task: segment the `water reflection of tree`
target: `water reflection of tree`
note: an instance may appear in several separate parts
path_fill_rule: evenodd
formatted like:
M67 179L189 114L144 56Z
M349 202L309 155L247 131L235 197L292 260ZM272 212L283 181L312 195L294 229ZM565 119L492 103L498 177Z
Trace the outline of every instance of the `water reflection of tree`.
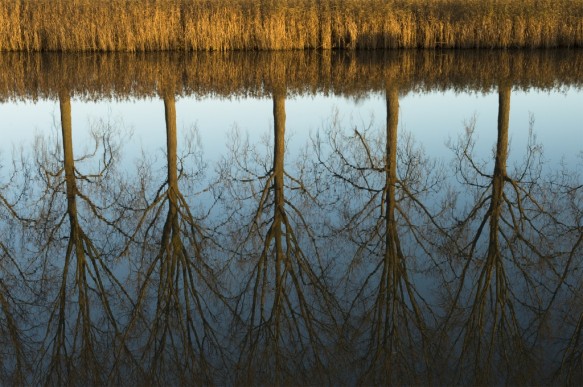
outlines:
M562 333L555 336L564 338L563 345L559 348L563 351L560 366L555 374L556 382L569 385L581 385L583 381L583 370L581 366L583 362L583 287L580 274L583 269L583 186L580 172L563 170L560 175L567 176L567 184L553 187L559 190L563 196L567 198L566 205L562 207L566 212L564 223L563 237L570 242L565 254L566 258L561 270L559 280L553 295L553 300L556 305L555 311L559 316L560 321L557 325L556 331ZM581 161L583 161L583 153L580 153ZM580 162L578 171L582 171Z
M347 290L351 298L348 315L355 334L355 348L359 361L356 365L362 368L360 381L367 383L389 382L399 384L428 383L429 344L428 319L433 315L426 296L428 290L420 288L419 277L415 278L413 268L432 261L431 244L426 236L440 232L434 207L424 204L423 199L427 194L437 195L441 178L435 163L426 158L421 149L416 148L411 137L404 137L403 147L398 147L399 88L396 83L387 82L386 93L387 120L385 130L378 133L370 128L356 128L349 134L334 121L324 139L317 142L318 157L321 165L331 177L337 181L334 190L338 193L342 219L337 226L345 238L356 246L354 254L348 263Z
M224 162L222 171L225 184L224 198L233 222L230 226L234 247L232 251L237 263L233 270L240 284L234 285L237 295L237 319L235 323L235 340L240 341L237 380L242 383L296 384L324 382L324 372L333 366L328 356L331 309L334 303L330 296L323 274L324 268L315 245L315 237L304 208L312 199L301 178L290 175L284 163L286 119L285 105L286 91L284 84L276 84L273 89L273 108L274 128L273 147L264 154L237 136L232 144L232 153ZM236 219L244 219L242 224Z
M512 172L508 172L509 139L510 85L501 84L498 91L499 103L497 139L493 172L486 172L487 162L480 163L474 151L475 141L474 137L475 121L468 123L465 134L454 145L456 173L464 191L469 193L461 197L466 203L452 231L456 238L456 243L448 246L454 286L446 287L451 308L446 317L444 332L450 332L451 345L449 354L455 367L454 382L486 384L495 383L524 383L544 376L542 372L526 365L534 365L538 354L533 350L537 333L549 301L550 274L556 272L556 255L552 238L561 234L556 231L559 223L547 204L552 202L552 191L545 192L540 161L541 151L531 132L523 165Z
M85 382L104 384L116 360L111 352L121 331L117 315L119 305L128 301L127 294L113 272L113 262L118 231L116 226L124 213L113 214L110 209L117 196L115 190L107 182L113 172L113 164L117 150L111 128L106 125L94 133L95 149L76 160L73 154L71 107L70 95L65 88L59 94L62 142L54 147L40 138L35 148L40 194L34 216L34 253L40 273L41 287L38 292L47 298L46 312L48 319L39 358L37 380L50 384L67 384ZM83 173L75 166L82 161L98 163L96 174ZM44 314L44 305L37 312ZM94 157L101 152L102 158Z
M26 346L21 329L21 318L26 312L23 303L19 298L18 292L19 284L27 280L20 271L19 266L11 253L3 243L0 243L0 344L2 349L0 349L0 380L16 385L24 385L27 380L27 370L29 362L29 358L27 357Z
M570 334L565 341L566 343L559 368L555 374L556 380L569 385L581 385L583 382L583 371L581 365L583 362L583 325L582 296L583 292L581 283L580 278L573 278L574 285L569 286L572 293L566 309L562 311L564 318L564 324L559 325L566 327L566 331ZM567 275L572 276L580 275L582 269L581 264L581 258L583 255L583 230L580 224L578 230L579 236L569 254L569 268L574 272Z
M186 174L187 163L193 163L195 168L202 168L202 158L194 143L187 143L185 154L179 157L178 150L175 97L172 87L165 85L163 89L166 127L166 178L152 196L147 187L156 179L150 173L153 166L144 164L141 168L133 201L128 204L136 214L137 223L133 227L132 240L136 248L130 248L134 255L130 258L134 269L132 282L136 290L135 304L124 341L135 350L136 358L144 371L145 382L155 384L177 383L182 385L189 384L212 383L223 360L222 341L218 328L224 299L218 283L216 269L208 262L210 257L204 250L211 244L212 238L202 221L194 215L187 199L181 192L180 183L181 179L196 180L197 176Z
M18 214L24 209L18 208L26 194L27 188L23 186L14 191L19 173L25 176L29 173L21 162L14 162L15 169L8 178L6 184L2 183L0 187L0 218L5 227L0 231L2 236L0 243L0 381L13 385L23 385L30 381L27 376L30 371L31 343L23 329L23 325L29 314L26 306L29 301L30 291L29 275L26 264L19 259L19 255L15 253L18 249L21 237L17 231L28 222ZM24 182L26 186L26 178Z

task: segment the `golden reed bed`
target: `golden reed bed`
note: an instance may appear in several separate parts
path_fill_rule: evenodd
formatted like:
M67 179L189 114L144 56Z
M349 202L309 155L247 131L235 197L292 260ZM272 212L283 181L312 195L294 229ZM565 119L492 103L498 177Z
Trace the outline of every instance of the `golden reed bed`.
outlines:
M236 50L341 49L425 48L498 48L583 47L583 0L216 0L0 0L0 51L85 51Z

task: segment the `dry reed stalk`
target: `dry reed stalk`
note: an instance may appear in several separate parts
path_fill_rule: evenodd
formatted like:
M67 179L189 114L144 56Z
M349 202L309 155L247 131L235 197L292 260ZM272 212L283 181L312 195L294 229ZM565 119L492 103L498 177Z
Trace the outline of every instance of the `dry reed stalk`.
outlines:
M583 1L563 0L434 0L278 0L101 0L0 0L0 51L114 51L203 50L207 51L317 49L448 48L583 47Z

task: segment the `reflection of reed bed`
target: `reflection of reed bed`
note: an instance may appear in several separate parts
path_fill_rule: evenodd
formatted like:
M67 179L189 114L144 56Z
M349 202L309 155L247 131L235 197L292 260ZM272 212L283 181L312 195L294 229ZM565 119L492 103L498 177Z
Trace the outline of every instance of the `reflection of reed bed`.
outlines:
M386 81L399 83L401 91L446 89L486 91L496 87L500 82L509 83L518 88L535 87L545 89L567 86L581 87L583 83L583 50L487 51L446 51L315 52L311 51L267 53L231 53L165 54L156 53L146 54L27 54L13 53L0 55L0 100L17 99L57 98L58 90L65 85L76 96L87 99L108 98L147 97L156 95L161 81L173 83L178 95L268 96L270 87L285 80L290 94L299 94L321 92L356 96L369 91L383 92Z
M583 46L583 3L570 0L434 0L387 1L383 0L231 0L156 0L138 1L116 0L0 0L0 50L37 51L41 50L62 51L241 50L270 50L320 48L446 48L538 47Z

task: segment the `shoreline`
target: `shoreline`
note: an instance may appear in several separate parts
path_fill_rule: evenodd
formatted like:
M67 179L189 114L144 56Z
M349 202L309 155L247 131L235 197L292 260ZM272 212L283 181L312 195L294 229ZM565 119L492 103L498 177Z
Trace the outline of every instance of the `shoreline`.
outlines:
M91 0L0 0L0 52L13 51L33 52L42 51L83 52L210 51L251 51L335 49L357 50L422 48L473 49L516 48L583 48L583 1L559 0L526 0L519 2L512 0L295 0L144 0L105 0L98 2Z

